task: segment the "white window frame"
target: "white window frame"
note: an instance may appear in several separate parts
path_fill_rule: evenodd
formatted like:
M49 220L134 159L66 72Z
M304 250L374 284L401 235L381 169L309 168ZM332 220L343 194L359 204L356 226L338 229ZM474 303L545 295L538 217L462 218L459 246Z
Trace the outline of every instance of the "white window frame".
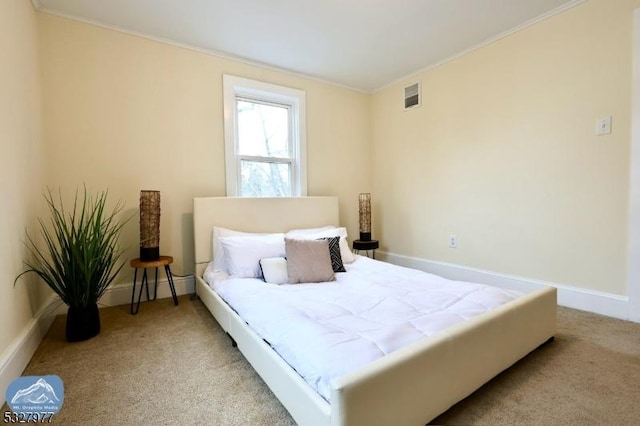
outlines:
M238 145L238 131L237 100L252 100L262 103L271 103L287 106L290 110L290 134L289 138L292 150L292 161L286 159L270 158L272 162L291 163L291 196L307 196L306 139L306 96L305 91L230 75L223 75L224 128L225 144L226 188L226 196L241 196L241 171L240 164L241 160L264 160L265 157L244 156L239 154Z

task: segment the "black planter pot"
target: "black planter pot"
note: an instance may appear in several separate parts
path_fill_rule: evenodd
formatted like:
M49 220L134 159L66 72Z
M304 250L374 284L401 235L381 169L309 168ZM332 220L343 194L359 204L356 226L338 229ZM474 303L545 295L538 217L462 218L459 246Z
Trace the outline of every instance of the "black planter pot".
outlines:
M83 341L91 338L97 335L100 331L100 322L99 311L96 302L84 308L70 307L68 309L66 324L66 339L71 342Z

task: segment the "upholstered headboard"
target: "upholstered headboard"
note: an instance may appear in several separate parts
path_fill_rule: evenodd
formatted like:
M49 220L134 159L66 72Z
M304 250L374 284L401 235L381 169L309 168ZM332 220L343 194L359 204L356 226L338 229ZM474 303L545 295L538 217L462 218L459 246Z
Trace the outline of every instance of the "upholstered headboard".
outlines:
M339 225L339 210L337 197L248 198L244 197L207 197L203 198L194 198L194 231L196 274L202 274L207 263L213 259L212 238L213 225L246 232L286 232L287 230L328 225Z

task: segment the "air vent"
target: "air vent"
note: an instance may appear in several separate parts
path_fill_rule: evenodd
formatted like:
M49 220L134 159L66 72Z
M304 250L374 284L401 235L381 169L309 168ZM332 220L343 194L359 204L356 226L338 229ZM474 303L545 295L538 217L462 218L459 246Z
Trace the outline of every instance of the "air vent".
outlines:
M418 107L421 105L420 83L418 82L404 88L404 108L405 110Z

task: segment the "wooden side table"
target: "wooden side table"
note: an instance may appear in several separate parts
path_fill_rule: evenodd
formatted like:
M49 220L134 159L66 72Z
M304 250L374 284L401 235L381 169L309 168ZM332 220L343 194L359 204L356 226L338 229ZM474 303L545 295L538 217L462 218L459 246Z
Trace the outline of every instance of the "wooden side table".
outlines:
M371 240L367 241L359 240L353 240L353 247L354 251L358 253L363 250L367 252L367 257L369 251L372 250L372 258L375 259L375 250L379 248L379 244L378 240Z
M129 264L135 269L131 302L131 314L133 315L138 314L143 288L146 287L147 300L155 301L157 297L158 271L158 267L164 266L167 279L168 280L174 303L177 307L178 301L172 274L170 269L170 265L173 261L173 257L169 256L160 256L158 260L150 261L143 261L138 258L132 259ZM155 282L153 299L150 298L147 272L147 268L155 268ZM138 296L137 304L134 311L134 302L136 287L138 268L143 268L143 274Z

